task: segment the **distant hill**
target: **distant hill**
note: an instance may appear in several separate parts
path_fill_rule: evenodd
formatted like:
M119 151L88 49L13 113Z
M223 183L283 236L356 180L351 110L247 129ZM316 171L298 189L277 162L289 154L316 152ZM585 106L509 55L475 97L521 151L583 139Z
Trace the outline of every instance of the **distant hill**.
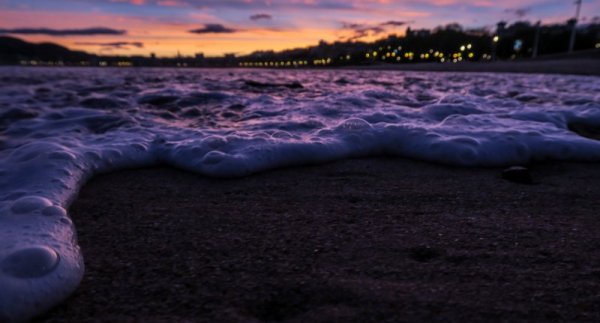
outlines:
M0 64L17 64L22 60L60 61L68 61L87 60L96 56L80 51L72 51L65 47L51 43L30 43L17 38L5 36L0 36Z

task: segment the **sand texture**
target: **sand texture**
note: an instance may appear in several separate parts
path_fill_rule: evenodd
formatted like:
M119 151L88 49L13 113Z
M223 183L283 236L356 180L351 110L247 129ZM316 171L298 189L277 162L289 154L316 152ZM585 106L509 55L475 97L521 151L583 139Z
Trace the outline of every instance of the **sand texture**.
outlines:
M62 305L37 320L41 322L246 322L273 321L308 322L458 321L600 321L600 164L551 163L532 166L533 185L518 184L501 179L501 169L455 168L395 158L372 158L343 161L319 166L292 168L272 171L240 179L211 179L176 170L163 168L129 170L96 177L86 185L69 211L77 228L86 263L86 273L80 288Z

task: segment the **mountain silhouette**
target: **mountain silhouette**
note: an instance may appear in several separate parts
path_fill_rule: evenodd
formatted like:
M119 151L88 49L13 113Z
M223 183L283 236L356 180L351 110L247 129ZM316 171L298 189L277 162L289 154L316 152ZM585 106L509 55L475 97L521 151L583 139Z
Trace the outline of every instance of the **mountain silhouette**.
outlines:
M0 64L17 64L22 60L58 61L68 61L87 60L97 56L81 51L74 51L62 46L52 43L39 43L39 44L27 42L17 38L5 36L0 36Z

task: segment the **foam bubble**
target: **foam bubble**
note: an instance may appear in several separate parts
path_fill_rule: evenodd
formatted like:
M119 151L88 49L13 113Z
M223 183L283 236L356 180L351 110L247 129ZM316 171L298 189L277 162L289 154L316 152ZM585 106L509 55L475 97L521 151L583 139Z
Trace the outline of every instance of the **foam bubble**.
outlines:
M24 214L33 212L52 205L52 202L45 198L37 196L25 196L27 197L22 197L17 200L12 204L11 211L16 214Z
M54 270L58 264L60 258L57 252L51 248L46 246L36 246L15 251L3 260L0 264L0 269L3 274L14 277L23 279L32 278L38 278L46 275Z

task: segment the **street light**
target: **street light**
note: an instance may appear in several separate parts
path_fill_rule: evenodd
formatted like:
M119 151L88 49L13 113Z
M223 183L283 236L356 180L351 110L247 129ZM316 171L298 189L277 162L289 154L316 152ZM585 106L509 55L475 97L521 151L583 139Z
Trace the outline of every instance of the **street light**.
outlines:
M492 57L490 57L494 60L496 60L497 45L500 39L498 35L495 35L492 39L493 43L492 44Z

